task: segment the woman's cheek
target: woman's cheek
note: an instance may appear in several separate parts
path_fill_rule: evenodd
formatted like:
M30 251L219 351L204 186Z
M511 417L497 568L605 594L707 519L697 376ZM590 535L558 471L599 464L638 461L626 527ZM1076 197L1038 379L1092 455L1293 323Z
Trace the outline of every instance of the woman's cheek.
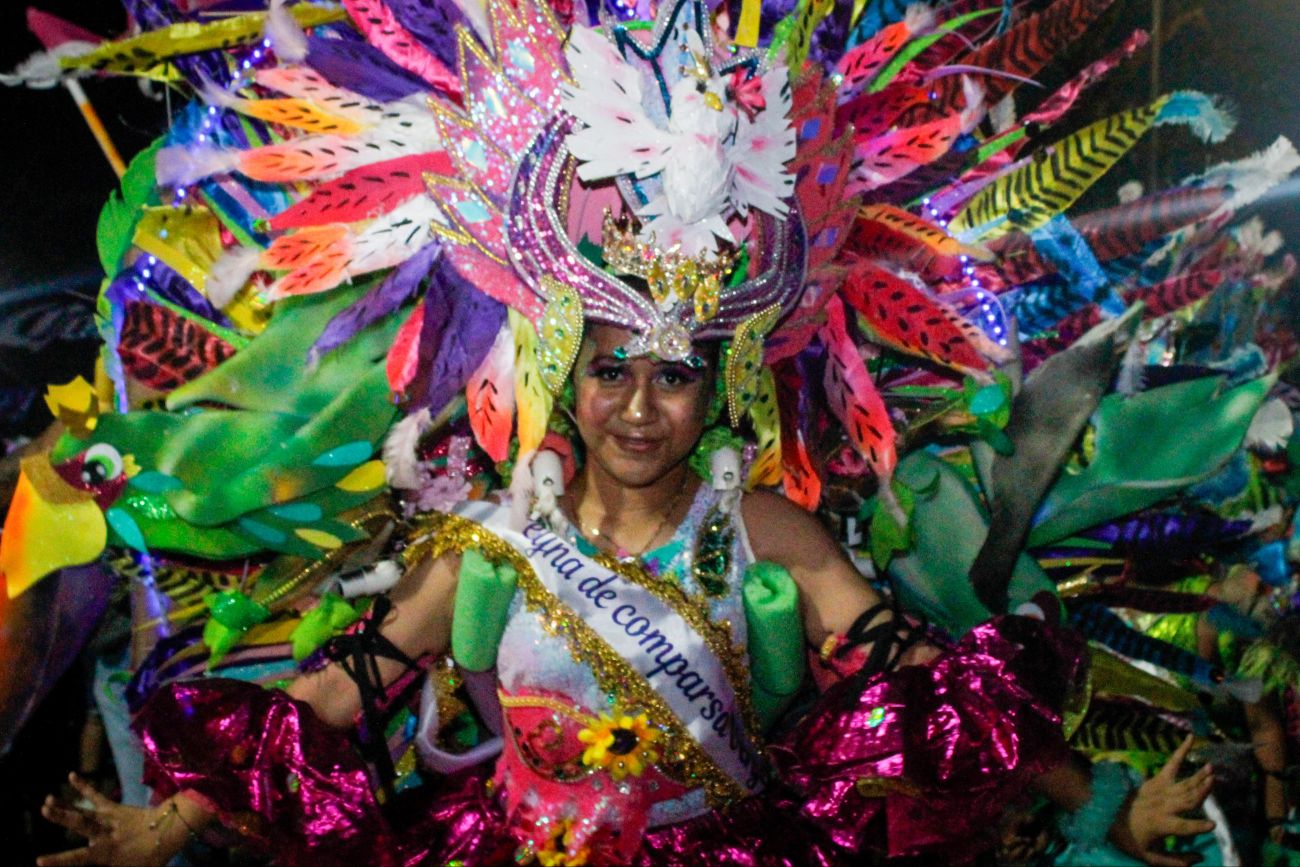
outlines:
M577 391L575 403L575 415L580 426L589 428L600 424L609 417L616 407L617 401L615 397L602 391L601 389L586 385Z

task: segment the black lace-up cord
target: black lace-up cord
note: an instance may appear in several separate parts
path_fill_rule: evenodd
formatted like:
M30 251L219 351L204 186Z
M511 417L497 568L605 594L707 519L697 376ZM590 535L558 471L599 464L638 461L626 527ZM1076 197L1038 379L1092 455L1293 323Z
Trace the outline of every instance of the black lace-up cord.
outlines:
M379 668L379 659L386 658L399 662L409 671L418 668L418 664L379 631L391 608L391 602L387 597L378 596L369 614L358 631L333 637L326 645L325 652L327 657L338 664L355 683L360 694L363 724L360 740L361 754L376 767L380 777L380 784L389 801L393 797L396 772L384 734L384 715L386 696L383 679Z
M903 615L893 601L882 601L860 614L844 634L845 641L833 654L842 657L853 651L857 646L870 644L871 648L865 663L852 677L861 684L874 675L891 670L908 649L922 640L924 625L914 627ZM868 626L883 611L888 611L891 616L886 620L873 626Z

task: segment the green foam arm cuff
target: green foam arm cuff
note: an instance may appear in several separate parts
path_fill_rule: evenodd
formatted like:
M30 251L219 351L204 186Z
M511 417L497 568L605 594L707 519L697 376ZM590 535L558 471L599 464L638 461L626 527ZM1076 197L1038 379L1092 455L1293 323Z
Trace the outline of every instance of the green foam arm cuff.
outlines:
M776 695L768 692L756 684L752 684L751 700L762 730L768 732L795 699L795 694Z
M786 569L772 562L756 562L746 569L742 592L748 628L751 677L757 703L761 692L779 698L788 697L800 688L804 675L804 632L799 612L797 587Z
M462 555L451 630L451 647L454 660L465 670L473 672L487 671L495 666L499 643L508 619L509 607L516 589L517 574L510 564L493 565L476 549L466 549Z

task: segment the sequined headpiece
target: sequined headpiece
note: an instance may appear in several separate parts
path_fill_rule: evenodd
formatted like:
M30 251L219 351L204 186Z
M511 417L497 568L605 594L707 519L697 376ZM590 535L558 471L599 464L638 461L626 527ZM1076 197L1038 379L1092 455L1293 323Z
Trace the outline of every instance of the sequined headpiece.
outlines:
M718 65L705 7L690 0L663 5L652 31L636 33L620 23L606 23L606 34L577 24L566 39L546 9L525 2L514 12L504 3L488 4L498 51L495 60L463 34L461 52L469 124L442 110L440 128L468 183L432 177L428 188L447 214L451 236L474 250L466 258L487 258L495 268L473 268L475 275L494 274L484 290L536 320L548 320L543 310L563 295L580 304L582 318L631 330L635 336L625 350L675 360L688 358L694 341L729 338L749 319L792 310L806 279L805 231L793 198L794 180L785 165L795 155L795 138L788 119L790 96L784 68L768 68L755 51L728 52ZM511 31L530 17L548 27ZM646 280L651 294L623 279L629 275ZM742 276L730 273L739 261L746 269Z

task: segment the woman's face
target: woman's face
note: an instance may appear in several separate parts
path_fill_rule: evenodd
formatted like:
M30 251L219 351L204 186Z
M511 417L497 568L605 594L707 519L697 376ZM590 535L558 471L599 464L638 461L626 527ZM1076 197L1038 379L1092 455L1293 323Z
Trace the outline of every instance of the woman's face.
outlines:
M693 369L685 364L646 357L619 360L614 351L631 340L631 332L609 326L590 325L575 365L575 417L591 468L628 487L643 487L658 481L689 456L703 432L712 386L713 371L707 363L703 369Z

